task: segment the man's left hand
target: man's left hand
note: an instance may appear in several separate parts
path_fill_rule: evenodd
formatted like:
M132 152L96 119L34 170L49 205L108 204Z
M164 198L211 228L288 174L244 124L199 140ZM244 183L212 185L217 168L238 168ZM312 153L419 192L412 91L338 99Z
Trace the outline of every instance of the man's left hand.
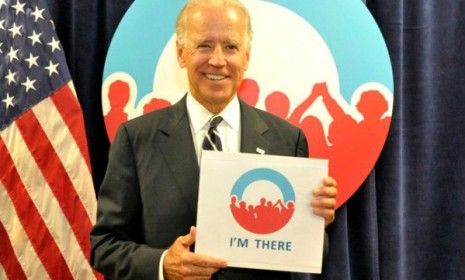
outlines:
M311 205L313 213L324 218L325 220L325 226L326 226L333 222L335 218L335 213L337 190L337 184L335 180L331 177L327 177L322 181L322 185L317 187L313 191L313 197L311 201Z

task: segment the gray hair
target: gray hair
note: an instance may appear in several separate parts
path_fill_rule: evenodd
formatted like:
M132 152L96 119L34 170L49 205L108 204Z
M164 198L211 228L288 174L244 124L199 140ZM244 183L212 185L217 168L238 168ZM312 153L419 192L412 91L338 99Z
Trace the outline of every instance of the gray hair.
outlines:
M247 29L246 44L247 47L250 51L252 36L252 29L250 15L246 7L238 0L188 0L179 13L177 17L176 24L176 33L177 39L181 46L185 46L186 40L187 11L193 8L201 6L206 7L217 7L221 6L226 7L232 7L237 8L243 12L245 16Z

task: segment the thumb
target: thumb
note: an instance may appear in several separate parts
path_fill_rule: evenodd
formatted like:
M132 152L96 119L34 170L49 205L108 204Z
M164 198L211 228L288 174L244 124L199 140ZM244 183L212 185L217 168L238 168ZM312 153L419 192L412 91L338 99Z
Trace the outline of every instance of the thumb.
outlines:
M181 238L181 242L184 246L188 247L195 243L196 235L196 228L195 226L191 226L190 231L187 235L185 235Z

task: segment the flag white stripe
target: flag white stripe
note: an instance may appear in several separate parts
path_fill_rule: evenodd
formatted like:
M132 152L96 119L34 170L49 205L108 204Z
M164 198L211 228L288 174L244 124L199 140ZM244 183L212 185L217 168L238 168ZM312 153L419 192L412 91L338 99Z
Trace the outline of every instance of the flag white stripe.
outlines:
M0 279L7 279L6 272L5 272L3 267L0 263Z
M68 82L68 85L71 91L76 99L77 101L78 99L77 94L75 89L73 81L72 80Z
M94 279L95 276L79 245L69 224L48 184L41 173L22 136L15 122L7 129L9 134L5 135L5 129L0 135L9 151L13 161L29 195L33 201L56 243L69 267L71 272L75 278L82 279ZM23 264L24 263L20 255L17 256Z
M50 99L45 99L33 108L33 111L63 165L79 197L83 204L91 223L95 225L97 204L94 189L89 186L93 186L92 178L85 161L72 135L68 129L60 114Z
M13 204L3 184L0 182L0 204L2 208L0 212L0 221L3 225L8 235L15 253L15 256L10 256L17 258L24 272L29 279L49 279L48 273L43 266L41 261L31 243L18 217ZM6 277L0 279L7 279L4 271Z

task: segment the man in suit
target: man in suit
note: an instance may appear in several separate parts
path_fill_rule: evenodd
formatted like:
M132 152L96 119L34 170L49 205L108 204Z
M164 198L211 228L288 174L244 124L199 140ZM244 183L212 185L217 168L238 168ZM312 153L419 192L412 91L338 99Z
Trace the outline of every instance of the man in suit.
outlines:
M250 20L247 10L236 0L193 0L187 2L178 17L176 25L178 61L181 67L186 68L189 80L189 93L175 105L143 116L130 121L121 126L111 147L107 171L99 193L97 222L91 234L92 248L92 264L107 277L111 279L252 279L290 279L291 274L282 272L227 268L227 262L217 258L195 254L190 250L195 242L196 208L198 195L199 163L203 147L210 145L225 151L255 153L258 148L268 154L308 157L307 143L301 130L274 116L249 106L238 100L236 93L249 61L251 33ZM311 203L314 214L324 217L327 225L335 219L336 183L329 177L322 180L322 186L315 186ZM222 116L215 130L221 142L219 148L213 138L205 140L211 121L218 116Z

